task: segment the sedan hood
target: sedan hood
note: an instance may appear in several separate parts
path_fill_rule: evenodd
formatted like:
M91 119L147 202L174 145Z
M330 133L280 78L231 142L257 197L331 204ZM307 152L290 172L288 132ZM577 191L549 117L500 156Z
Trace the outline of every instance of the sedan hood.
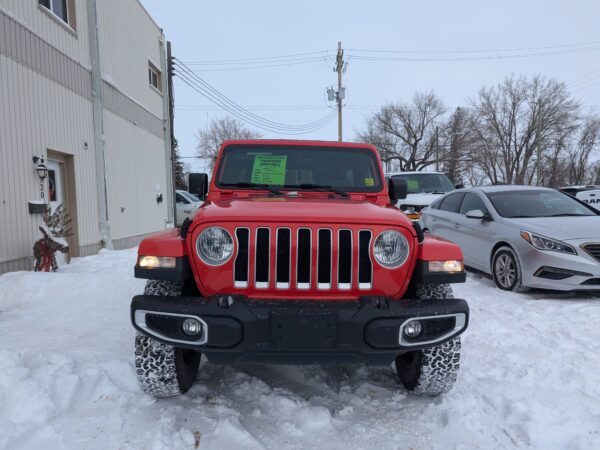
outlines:
M560 240L593 239L600 241L600 216L596 216L574 217L569 217L520 218L508 219L503 219L509 223L528 231L548 237Z
M425 206L429 205L439 198L444 194L428 194L425 193L421 194L407 194L406 199L401 200L397 203L400 205L419 206Z

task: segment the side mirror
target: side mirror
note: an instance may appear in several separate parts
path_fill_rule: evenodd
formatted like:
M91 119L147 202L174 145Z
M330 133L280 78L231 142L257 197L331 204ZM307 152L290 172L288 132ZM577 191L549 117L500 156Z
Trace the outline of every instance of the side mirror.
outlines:
M208 175L204 173L190 173L188 176L188 191L193 194L197 196L202 200L205 200L208 190Z
M478 209L474 210L472 210L467 212L465 216L470 219L484 220L487 221L491 220L491 215L490 217L489 213L485 213Z
M455 188L458 189L463 189L465 187L464 184L459 183L455 185Z
M389 179L388 185L388 189L391 202L394 203L398 200L406 199L407 195L408 188L406 179L398 178L393 178L393 177Z

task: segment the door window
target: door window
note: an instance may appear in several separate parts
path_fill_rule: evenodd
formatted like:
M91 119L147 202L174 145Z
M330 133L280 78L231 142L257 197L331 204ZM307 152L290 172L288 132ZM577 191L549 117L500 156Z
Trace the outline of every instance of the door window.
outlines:
M455 193L447 196L443 199L439 209L441 210L454 213L458 213L460 208L461 203L465 194L463 193Z
M466 193L461 206L460 210L460 214L465 215L469 212L475 210L479 210L485 214L489 212L488 211L482 199L477 195L473 193Z
M189 204L190 202L182 195L178 193L176 193L176 202L178 203Z

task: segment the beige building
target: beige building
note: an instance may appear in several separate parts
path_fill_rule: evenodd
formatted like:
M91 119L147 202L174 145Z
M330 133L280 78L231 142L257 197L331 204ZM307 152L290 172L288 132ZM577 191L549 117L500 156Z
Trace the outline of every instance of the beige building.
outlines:
M165 67L165 41L161 30L137 0L0 0L0 272L32 269L32 245L40 236L41 215L35 212L42 197L53 206L64 204L73 220L73 235L69 240L71 256L83 256L95 253L103 246L118 249L136 245L144 235L172 224L172 188ZM49 173L41 185L36 168L41 161L33 162L34 156L43 157Z

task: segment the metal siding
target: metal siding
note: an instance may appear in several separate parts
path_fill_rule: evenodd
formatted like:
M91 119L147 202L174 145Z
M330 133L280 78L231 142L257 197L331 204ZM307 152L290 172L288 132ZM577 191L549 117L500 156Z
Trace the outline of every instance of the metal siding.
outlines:
M39 238L40 215L29 215L27 201L39 198L39 182L31 156L45 154L47 149L73 155L80 250L82 256L94 253L99 249L98 211L96 190L92 108L90 100L91 82L85 0L77 0L78 37L74 36L38 8L37 1L0 0L0 121L0 273L12 270L30 270L33 243ZM147 62L149 57L158 65L160 59L158 38L163 35L135 0L98 2L98 8L104 12L100 30L103 41L103 70L126 94L105 82L106 102L104 110L110 219L116 244L120 248L136 245L140 236L165 227L167 170L164 153L162 97L150 88L147 79ZM157 205L155 187L159 183L164 202ZM118 17L118 31L110 25L110 18ZM120 209L124 201L127 206L124 214ZM107 18L107 6L113 13ZM112 55L112 46L118 50ZM128 28L124 23L136 25Z
M3 100L0 104L0 160L0 262L0 273L10 266L4 262L25 258L32 254L33 243L39 238L40 216L28 214L28 200L39 199L39 181L31 159L33 155L45 154L46 148L74 155L79 237L82 246L98 242L97 215L95 187L89 180L94 179L94 167L93 148L83 149L83 141L91 142L93 128L90 102L7 57L0 55L0 96Z
M89 49L87 27L87 21L83 19L87 16L87 6L85 0L76 0L75 3L77 29L75 33L68 30L61 23L59 19L55 19L44 11L38 4L38 0L0 0L0 9L9 13L51 45L88 67L90 66L89 55Z
M102 0L97 3L100 34L100 55L103 72L110 75L109 82L130 97L136 100L157 117L163 117L163 97L151 88L148 81L148 61L152 60L155 66L160 67L160 51L159 39L163 38L162 33L143 8L136 0Z
M134 235L140 235L164 228L167 216L166 203L166 173L164 161L164 144L162 140L139 127L135 127L115 114L105 110L104 114L106 145L107 182L110 187L108 194L109 200L109 213L112 235L115 240ZM163 203L157 205L155 185L160 185L160 192L163 196Z

